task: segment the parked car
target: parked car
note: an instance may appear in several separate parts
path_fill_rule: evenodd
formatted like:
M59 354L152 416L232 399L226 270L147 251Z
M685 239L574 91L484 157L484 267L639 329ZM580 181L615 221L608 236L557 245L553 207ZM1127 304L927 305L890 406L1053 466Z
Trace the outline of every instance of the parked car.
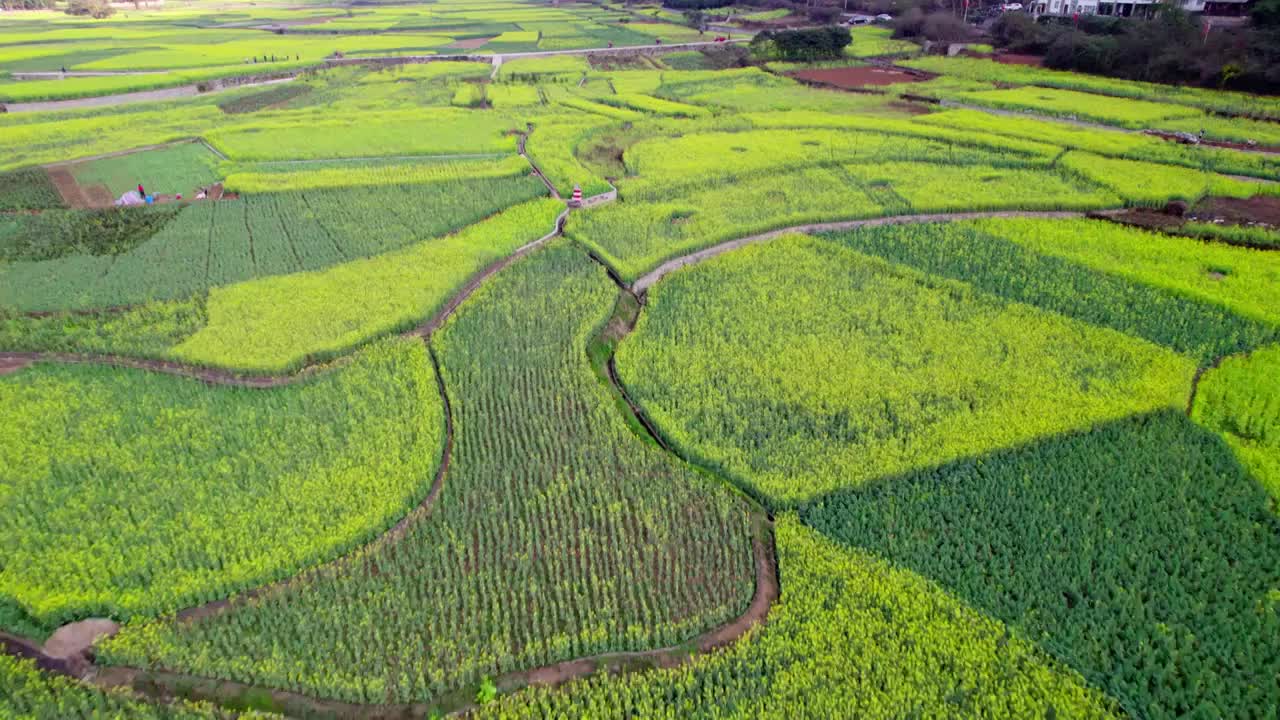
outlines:
M887 14L878 14L875 18L876 22L883 23L888 23L893 21L893 16Z

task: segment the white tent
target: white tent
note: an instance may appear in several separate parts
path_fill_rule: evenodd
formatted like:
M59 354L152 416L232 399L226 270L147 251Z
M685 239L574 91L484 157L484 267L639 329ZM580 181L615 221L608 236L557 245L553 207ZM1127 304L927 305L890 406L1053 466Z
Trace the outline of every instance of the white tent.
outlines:
M133 206L145 204L145 199L135 190L129 190L114 202L114 206Z

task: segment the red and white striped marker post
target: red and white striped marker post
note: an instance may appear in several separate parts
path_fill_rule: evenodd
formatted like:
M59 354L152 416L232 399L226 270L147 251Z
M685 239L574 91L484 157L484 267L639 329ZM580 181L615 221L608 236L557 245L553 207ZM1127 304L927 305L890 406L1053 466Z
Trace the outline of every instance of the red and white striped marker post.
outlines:
M572 204L576 206L580 206L583 200L582 191L580 185L575 185L572 195Z

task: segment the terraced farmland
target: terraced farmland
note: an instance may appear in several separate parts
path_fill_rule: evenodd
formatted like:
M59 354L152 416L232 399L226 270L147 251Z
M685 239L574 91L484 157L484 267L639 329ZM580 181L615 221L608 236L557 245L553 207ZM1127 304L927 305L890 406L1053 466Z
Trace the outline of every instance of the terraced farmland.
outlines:
M0 716L41 718L426 717L460 714L491 718L1274 717L1280 696L1280 169L1274 155L1226 141L1277 134L1271 99L917 55L917 44L861 27L843 58L779 63L766 46L710 41L682 16L663 6L448 0L426 4L136 7L101 20L36 9L0 21L0 241ZM851 92L797 83L794 72L836 69L887 56L938 77ZM733 6L733 27L790 23L788 12ZM1204 121L1205 144L1177 144L1137 130L1180 131Z

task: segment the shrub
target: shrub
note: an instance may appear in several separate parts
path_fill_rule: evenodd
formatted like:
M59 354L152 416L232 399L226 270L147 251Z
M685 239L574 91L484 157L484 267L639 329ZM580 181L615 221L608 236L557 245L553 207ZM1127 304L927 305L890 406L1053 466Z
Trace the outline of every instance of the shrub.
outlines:
M1022 13L1010 12L1002 13L991 28L991 34L996 45L1015 52L1041 54L1047 49L1051 36L1048 30L1034 21L1030 16Z
M115 11L108 0L70 0L65 12L69 15L84 16L90 16L96 19L101 19L109 17L114 14Z
M750 43L755 54L778 59L800 61L809 61L841 57L845 48L853 41L850 31L843 27L829 26L827 27L773 32L768 30L759 34Z

